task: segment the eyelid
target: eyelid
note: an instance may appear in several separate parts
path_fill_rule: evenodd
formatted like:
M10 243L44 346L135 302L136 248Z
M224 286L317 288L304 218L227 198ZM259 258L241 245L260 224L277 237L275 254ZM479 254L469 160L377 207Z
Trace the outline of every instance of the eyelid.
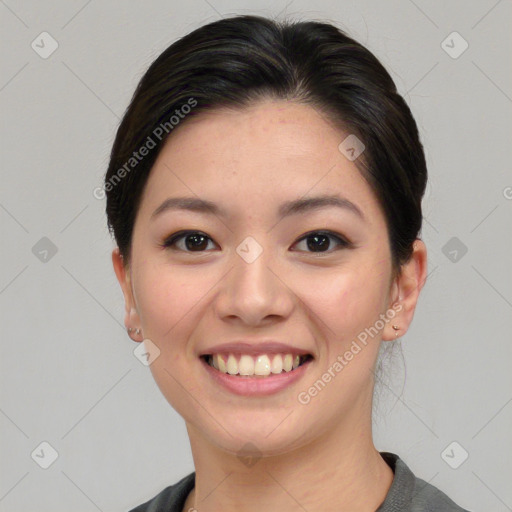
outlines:
M342 235L329 230L316 229L318 230L312 230L304 234L292 244L295 245L313 235L322 235L338 241L338 248L349 248L353 247L352 242ZM215 243L213 239L210 236L203 232L198 230L181 230L165 238L162 244L158 244L165 249L169 249L178 241L184 238L188 235L195 234L201 235ZM323 251L316 252L312 251L297 251L300 252L304 252L317 255L328 254L335 252L335 250ZM201 254L209 251L182 251L180 252Z

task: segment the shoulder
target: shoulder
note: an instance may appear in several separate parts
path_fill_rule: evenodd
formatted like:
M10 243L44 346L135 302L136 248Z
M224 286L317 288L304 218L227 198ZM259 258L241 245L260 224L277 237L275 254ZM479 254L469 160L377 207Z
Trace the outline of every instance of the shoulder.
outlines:
M158 494L148 501L139 505L128 512L182 512L182 510L188 495L195 485L195 472L192 472L173 485L167 487Z
M385 500L376 512L471 512L458 505L439 489L420 478L416 477L404 461L398 455L388 452L380 452L384 459L393 470L394 474L394 479Z
M458 505L443 492L434 486L419 478L415 477L415 486L412 499L412 505L411 512L470 512Z

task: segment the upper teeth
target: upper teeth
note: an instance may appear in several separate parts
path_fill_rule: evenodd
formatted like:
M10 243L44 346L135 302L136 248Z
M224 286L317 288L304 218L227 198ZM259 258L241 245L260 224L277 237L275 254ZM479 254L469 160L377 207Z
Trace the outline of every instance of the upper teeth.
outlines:
M221 354L214 354L207 360L213 367L224 373L228 373L232 375L238 374L247 376L256 375L269 375L270 373L277 374L281 373L283 369L288 372L298 367L300 363L300 356L296 354L295 358L292 354L282 354L270 355L264 354L254 357L250 355L241 355L239 361L232 353L227 357Z

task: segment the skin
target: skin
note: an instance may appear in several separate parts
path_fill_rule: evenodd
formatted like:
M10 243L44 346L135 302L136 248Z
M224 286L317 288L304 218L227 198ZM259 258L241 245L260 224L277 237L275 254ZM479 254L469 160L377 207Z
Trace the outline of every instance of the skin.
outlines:
M161 351L149 368L164 396L186 422L196 471L196 485L182 510L215 511L375 511L385 498L394 474L373 445L371 417L375 367L380 343L397 339L392 325L399 325L401 337L409 327L427 271L426 246L416 239L413 256L394 279L384 215L373 193L354 164L337 149L346 136L310 106L269 99L242 110L216 110L187 120L169 137L150 174L135 221L130 262L126 264L116 248L111 257L126 303L125 326L142 329L141 336L131 335L135 342L148 337ZM307 349L316 357L303 378L284 390L267 397L240 397L214 384L198 358L198 352L213 345L246 337L268 337ZM364 330L396 305L402 308L307 405L298 402L298 393L308 390ZM277 220L277 208L286 201L323 194L336 194L352 201L364 212L364 221L347 209L329 207ZM229 217L172 209L151 220L151 214L166 198L188 195L213 201L228 210ZM323 249L309 248L303 234L315 230L330 230L354 244L346 249L334 239ZM201 252L194 251L194 243L182 238L173 249L160 247L166 238L182 229L196 230L207 235ZM256 260L248 264L235 250L248 235L257 240L263 251ZM239 455L248 441L259 450L251 466L244 464Z

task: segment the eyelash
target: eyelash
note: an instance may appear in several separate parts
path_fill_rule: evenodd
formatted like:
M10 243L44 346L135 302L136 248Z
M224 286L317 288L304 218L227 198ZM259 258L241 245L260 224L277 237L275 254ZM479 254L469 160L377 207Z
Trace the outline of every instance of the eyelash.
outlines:
M343 237L333 232L326 230L310 231L304 235L294 243L294 245L307 239L315 235L321 235L326 236L337 241L339 249L348 248L352 248L353 244ZM178 241L189 235L197 234L212 240L208 235L200 231L185 230L173 234L166 238L163 243L159 244L159 246L165 249L171 249L176 243ZM312 251L304 251L312 254L317 254L319 255L332 253L334 251L331 250L327 251L320 251L316 252ZM183 250L183 252L190 253L203 253L207 251L193 251ZM176 251L181 249L172 249Z

